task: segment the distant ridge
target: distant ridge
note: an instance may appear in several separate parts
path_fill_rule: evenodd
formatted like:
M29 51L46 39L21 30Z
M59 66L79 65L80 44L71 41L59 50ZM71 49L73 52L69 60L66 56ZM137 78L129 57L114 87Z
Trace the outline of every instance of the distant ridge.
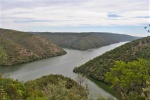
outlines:
M7 60L2 63L2 65L11 65L23 63L41 59L46 58L57 56L61 55L66 54L66 51L65 51L61 48L52 43L48 40L43 37L36 34L32 34L27 32L16 31L14 30L4 29L0 28L0 47L1 45L7 54Z
M93 48L96 48L104 46L115 43L126 41L131 41L139 38L137 37L122 34L118 34L102 32L83 32L79 33L67 32L34 32L37 33L47 38L54 43L62 47L69 48L71 48L81 50L85 50Z

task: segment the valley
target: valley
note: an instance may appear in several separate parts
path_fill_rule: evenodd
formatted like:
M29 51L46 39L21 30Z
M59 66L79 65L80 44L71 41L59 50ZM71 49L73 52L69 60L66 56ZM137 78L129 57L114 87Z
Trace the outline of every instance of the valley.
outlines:
M92 59L98 55L100 55L108 51L126 43L127 42L120 42L122 43L111 44L113 45L106 46L96 49L92 49L84 51L77 50L71 49L64 49L67 53L66 55L50 58L37 61L36 61L29 63L19 65L3 67L0 67L0 73L4 76L9 76L20 81L27 82L27 81L36 79L45 75L54 74L60 74L64 76L70 77L72 79L76 80L77 74L73 73L73 69L77 66L79 66L85 63L91 59ZM102 89L94 83L88 79L87 80L86 78L90 93L89 95L91 96L92 95L95 99L99 93L100 94L105 98L113 96L111 94ZM84 59L81 58L84 57ZM107 88L109 88L108 86Z
M1 38L0 43L1 47L0 48L1 61L0 72L4 77L9 76L20 81L26 82L32 80L43 80L44 77L40 79L36 79L46 75L55 74L59 74L73 79L77 81L76 78L80 74L88 76L86 79L86 83L88 87L89 91L88 97L89 99L91 95L95 99L97 98L96 94L99 94L106 98L114 96L117 97L118 93L113 92L114 90L107 88L111 85L105 85L110 84L105 78L108 74L114 65L118 61L124 61L128 66L128 62L143 61L138 59L142 59L146 60L144 65L140 65L148 68L146 72L150 73L150 69L148 66L147 61L149 62L150 54L149 56L150 44L150 37L140 38L142 39L136 39L139 37L133 37L125 35L111 34L105 36L102 38L109 39L110 44L100 40L100 36L105 34L91 33L93 34L87 33L79 33L81 34L71 33L69 34L61 33L62 37L65 37L65 39L61 39L54 35L53 39L55 40L57 38L62 41L64 41L60 43L67 43L68 45L67 47L63 45L58 46L51 42L48 37L43 37L41 34L16 31L14 30L1 29L0 38ZM83 45L80 43L84 49L71 47L74 39L78 35L78 41L83 40ZM96 46L91 46L91 43L97 44L94 42L96 41L95 36L99 38L97 43L102 43L102 47ZM89 44L89 48L85 47L85 43ZM127 40L129 42L119 42ZM106 36L112 36L111 39ZM68 35L69 35L71 40L68 39ZM123 35L126 39L121 38ZM115 35L116 39L112 37ZM90 38L94 36L93 40ZM31 86L31 83L27 88ZM33 93L37 92L33 90ZM60 48L65 47L67 48ZM109 79L109 77L106 78ZM89 42L86 41L91 41ZM49 76L44 76L47 77ZM36 86L39 87L41 86ZM66 91L68 90L63 90ZM72 90L75 91L77 90Z

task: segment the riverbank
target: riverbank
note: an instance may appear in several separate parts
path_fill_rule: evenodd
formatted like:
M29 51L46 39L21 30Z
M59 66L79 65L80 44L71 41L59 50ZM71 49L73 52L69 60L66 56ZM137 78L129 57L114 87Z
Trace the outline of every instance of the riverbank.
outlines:
M116 99L118 96L114 89L110 88L110 85L107 84L101 81L99 81L91 77L87 76L86 78L90 80L96 84L96 85L104 90L112 95L113 95Z

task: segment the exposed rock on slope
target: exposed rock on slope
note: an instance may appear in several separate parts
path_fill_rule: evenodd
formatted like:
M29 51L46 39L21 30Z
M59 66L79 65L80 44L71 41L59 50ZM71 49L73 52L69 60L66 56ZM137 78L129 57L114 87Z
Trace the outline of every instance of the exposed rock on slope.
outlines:
M48 40L41 36L33 34L27 32L23 32L12 30L4 29L0 28L0 47L1 45L6 52L7 54L7 60L1 65L12 65L22 63L28 62L40 59L52 57L62 55L67 53L61 48L52 43Z

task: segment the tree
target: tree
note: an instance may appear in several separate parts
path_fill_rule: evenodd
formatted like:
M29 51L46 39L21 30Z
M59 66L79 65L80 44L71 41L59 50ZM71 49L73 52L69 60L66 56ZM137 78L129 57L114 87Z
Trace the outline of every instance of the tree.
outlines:
M86 84L86 79L82 74L78 74L76 80L80 86L82 86Z
M0 45L0 66L3 62L4 61L7 59L7 54L6 53Z
M120 96L121 99L128 100L130 98L135 99L142 98L141 94L142 92L142 87L143 89L146 85L146 81L149 77L148 70L148 66L150 66L145 63L147 61L140 59L137 61L135 61L126 63L122 61L116 61L115 60L114 65L111 69L110 67L110 72L107 72L105 76L106 77L105 81L111 83L113 88L117 91Z
M146 100L150 100L150 77L146 80L146 87L145 87L141 90L144 90L142 92L142 96L146 98ZM146 66L147 66L150 65L150 60L150 59L146 61ZM148 68L148 72L150 76L150 66Z
M86 96L90 93L89 92L87 81L84 75L80 74L78 74L76 78L76 80L78 83L79 84L78 89L79 91L77 92L81 92L80 93L81 98L82 96ZM85 95L84 93L83 95L83 91L86 91Z
M150 30L150 23L149 25L144 27L145 30L149 33L150 32L149 28Z

